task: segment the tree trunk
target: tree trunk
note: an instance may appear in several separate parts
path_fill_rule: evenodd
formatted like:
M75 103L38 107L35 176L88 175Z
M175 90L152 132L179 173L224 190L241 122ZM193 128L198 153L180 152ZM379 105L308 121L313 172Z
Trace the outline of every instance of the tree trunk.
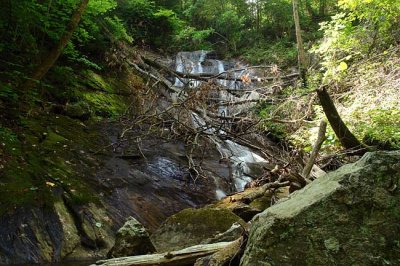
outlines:
M49 52L39 66L35 70L29 79L24 85L22 89L27 90L34 87L37 81L40 81L54 64L57 60L66 46L70 40L74 31L75 31L88 4L89 0L81 0L73 14L72 13L71 19L67 26L65 31L62 35L55 47Z
M298 4L298 0L292 0L293 8L293 16L295 24L296 37L297 43L298 52L298 56L299 72L303 80L304 82L305 80L305 72L307 68L307 62L304 48L301 34L301 30L299 17Z
M320 19L323 19L325 16L326 4L326 0L320 0L319 11L319 15Z
M341 118L332 100L325 87L323 87L317 90L317 94L321 104L324 112L331 126L342 145L346 149L358 149L363 147L359 141L351 132L347 127Z

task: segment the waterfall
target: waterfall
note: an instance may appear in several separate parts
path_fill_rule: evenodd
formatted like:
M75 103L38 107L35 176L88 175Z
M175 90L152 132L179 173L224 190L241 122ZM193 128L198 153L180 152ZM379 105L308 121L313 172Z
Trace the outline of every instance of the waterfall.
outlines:
M181 73L188 74L194 74L203 73L203 63L206 59L207 51L201 50L202 51L188 52L179 52L176 57L176 71ZM189 79L183 79L184 83L179 79L177 77L175 80L174 86L179 87L184 87L186 83L191 87L198 87L201 82L197 80Z
M251 164L263 164L268 162L265 159L254 153L248 148L229 140L223 140L215 136L209 137L215 144L222 157L229 160L232 170L233 189L236 191L243 191L247 183L251 181ZM179 52L176 57L176 71L183 73L198 74L205 73L217 75L226 71L224 61L207 58L208 51L195 51L193 52ZM255 91L249 94L245 94L241 97L236 97L224 89L219 92L219 103L251 98L252 99L259 96ZM242 86L240 82L233 80L218 79L217 83L230 89L238 89ZM187 83L190 87L195 88L199 86L202 82L197 80L183 79L184 83L177 78L174 85L178 87L184 87ZM197 128L201 128L206 126L206 122L197 113L192 113L192 123ZM230 112L238 113L237 106L230 110L229 106L221 104L218 108L218 113L223 116L228 116ZM218 178L214 177L216 188L215 194L217 199L221 199L227 195L221 187ZM243 71L231 74L233 77L238 78L242 75ZM217 130L213 128L209 128L205 131L212 134ZM219 133L224 134L224 132L219 131Z

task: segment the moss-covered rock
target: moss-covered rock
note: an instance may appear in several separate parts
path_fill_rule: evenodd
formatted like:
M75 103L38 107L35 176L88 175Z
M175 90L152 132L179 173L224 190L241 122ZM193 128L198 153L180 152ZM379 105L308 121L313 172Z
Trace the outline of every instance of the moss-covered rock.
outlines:
M76 118L81 120L84 121L88 120L90 117L91 113L89 105L85 102L78 102L67 106L66 109L66 115L72 118Z
M232 227L232 225L237 222L245 224L243 220L227 209L211 208L201 208L199 209L186 209L168 218L151 237L151 239L158 252L165 252L182 249L191 246L200 244L205 242L209 243L209 239L213 238L217 235L223 233ZM234 236L229 241L235 240L238 236Z
M152 243L151 243L149 235L146 229L133 217L129 217L124 226L120 228L117 232L116 237L115 244L108 254L108 257L121 257L139 255L146 254L156 251Z
M384 152L368 153L358 162L341 168L318 179L303 189L292 194L289 199L281 202L268 209L254 218L247 247L241 262L242 266L253 265L400 265L400 259L400 195L400 151L394 152Z

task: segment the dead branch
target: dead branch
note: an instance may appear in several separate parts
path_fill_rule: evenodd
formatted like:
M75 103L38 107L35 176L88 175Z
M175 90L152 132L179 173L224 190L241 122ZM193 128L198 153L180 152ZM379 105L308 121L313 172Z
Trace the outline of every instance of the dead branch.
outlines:
M247 195L240 200L245 203L249 203L253 201L258 198L262 197L268 190L272 189L276 189L289 186L291 182L289 181L283 181L277 180L277 181L269 183L266 184L260 187L255 191Z
M177 251L162 253L158 254L144 255L116 258L115 259L101 260L90 266L102 265L105 266L133 266L138 265L142 266L149 265L157 265L170 266L187 265L194 264L197 259L203 257L207 256L225 248L233 244L238 240L230 242L222 242L210 244L198 245L190 247Z
M302 177L307 181L308 179L313 166L315 163L316 158L322 145L325 140L325 136L327 125L326 121L322 120L320 124L318 135L317 139L313 147L313 149L309 159L302 172Z

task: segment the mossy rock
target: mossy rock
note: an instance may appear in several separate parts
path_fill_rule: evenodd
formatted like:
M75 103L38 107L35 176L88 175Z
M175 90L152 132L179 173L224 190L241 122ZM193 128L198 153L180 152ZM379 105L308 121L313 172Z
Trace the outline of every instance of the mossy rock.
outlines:
M124 226L120 228L117 232L116 237L115 244L108 254L108 257L121 257L139 255L151 253L155 251L154 247L150 240L149 234L142 224L132 217L129 217Z
M122 96L112 94L96 92L87 92L83 94L83 99L87 102L91 109L97 116L109 118L110 117L115 117L121 114L125 111L127 107L126 103L126 99Z
M75 118L84 121L88 120L90 117L91 113L89 105L85 102L78 102L67 106L66 109L66 115L72 118Z
M98 131L91 125L87 126L80 121L66 116L50 114L20 120L22 132L14 132L10 129L4 130L0 135L2 149L7 162L1 166L2 176L0 187L0 215L19 206L50 206L56 198L54 194L61 185L73 191L73 200L80 204L97 201L97 195L86 182L88 174L92 174L97 162L95 158L87 155L90 151L99 149L104 142Z
M158 252L167 252L182 249L191 246L200 244L230 229L234 223L238 222L244 225L245 223L242 219L227 209L215 208L202 208L198 209L186 209L170 217L155 231L151 237L151 239L155 247Z

